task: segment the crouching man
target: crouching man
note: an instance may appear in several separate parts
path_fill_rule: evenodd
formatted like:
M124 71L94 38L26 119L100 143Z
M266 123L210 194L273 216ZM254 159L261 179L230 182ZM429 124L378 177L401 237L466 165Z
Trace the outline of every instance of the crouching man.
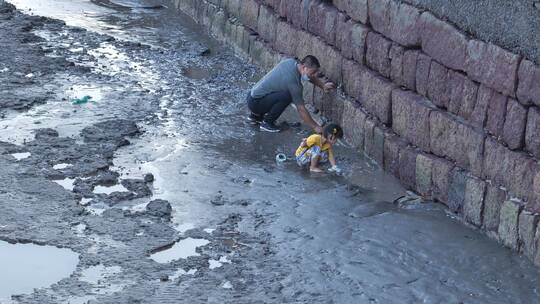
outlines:
M309 81L327 92L335 89L335 84L331 82L324 82L317 76L320 66L318 59L312 55L308 55L300 61L291 58L283 60L262 78L250 91L247 97L247 104L251 112L248 118L252 123L260 124L260 130L270 132L278 132L281 130L275 124L275 122L290 104L294 103L299 114L303 122L312 128L317 133L322 133L322 127L315 122L305 107L303 96L303 81Z

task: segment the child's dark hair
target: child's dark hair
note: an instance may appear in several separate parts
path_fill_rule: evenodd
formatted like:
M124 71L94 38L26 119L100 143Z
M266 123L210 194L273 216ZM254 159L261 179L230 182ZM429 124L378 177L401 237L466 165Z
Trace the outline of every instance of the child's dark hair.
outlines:
M338 124L332 123L324 127L323 134L323 135L325 138L329 138L332 134L335 138L339 139L343 137L343 131L341 127Z

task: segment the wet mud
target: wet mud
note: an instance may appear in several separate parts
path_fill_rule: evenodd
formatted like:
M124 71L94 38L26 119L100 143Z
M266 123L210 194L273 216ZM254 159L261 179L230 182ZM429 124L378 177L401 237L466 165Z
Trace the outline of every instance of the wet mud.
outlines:
M463 225L442 207L406 193L397 181L383 172L372 162L342 143L337 146L338 160L345 170L344 176L312 175L299 169L293 161L276 164L274 155L284 152L289 158L308 130L298 124L298 116L290 110L281 121L286 130L278 134L261 133L245 121L244 95L262 72L208 37L186 17L167 7L166 1L135 1L113 2L131 9L101 5L107 1L26 1L16 0L21 12L0 0L0 38L12 36L21 38L0 40L7 46L0 59L0 78L1 101L19 95L1 108L4 116L0 123L0 240L16 244L37 244L73 252L79 258L72 272L23 292L15 288L0 295L0 303L534 303L540 296L540 273L526 260ZM73 104L71 100L87 95L94 97L88 103ZM132 9L160 5L160 9ZM47 3L62 10L44 9ZM23 27L40 21L27 30Z

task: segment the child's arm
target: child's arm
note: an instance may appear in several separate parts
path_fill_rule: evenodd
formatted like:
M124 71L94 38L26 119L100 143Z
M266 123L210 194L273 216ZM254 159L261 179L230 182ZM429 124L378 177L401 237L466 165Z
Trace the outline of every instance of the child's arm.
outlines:
M332 146L330 149L329 147L328 154L328 159L332 167L336 166L336 162L333 151Z

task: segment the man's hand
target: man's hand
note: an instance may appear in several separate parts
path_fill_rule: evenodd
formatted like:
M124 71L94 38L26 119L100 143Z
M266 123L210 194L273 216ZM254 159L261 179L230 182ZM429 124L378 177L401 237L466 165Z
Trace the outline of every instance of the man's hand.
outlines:
M332 91L336 88L336 85L332 82L326 82L325 84L324 82L323 89L325 93L328 93Z

